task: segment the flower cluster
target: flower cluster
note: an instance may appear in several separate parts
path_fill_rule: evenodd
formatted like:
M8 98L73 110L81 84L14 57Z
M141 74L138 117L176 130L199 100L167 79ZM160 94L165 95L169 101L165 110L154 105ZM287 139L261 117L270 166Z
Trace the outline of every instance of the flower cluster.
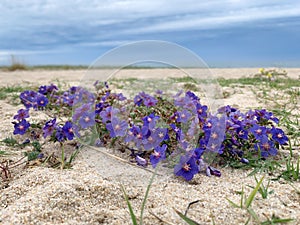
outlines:
M69 115L72 109L73 103L77 99L75 93L77 88L73 87L66 92L60 92L56 85L52 84L48 86L40 86L38 90L39 91L27 90L20 94L20 99L25 108L18 110L17 114L13 118L14 130L13 135L23 135L27 134L26 139L26 143L30 143L32 140L32 143L41 141L40 140L42 136L46 142L46 137L50 137L49 141L60 142L62 145L65 141L74 139L74 126L72 122L66 117L62 119L61 115L57 115L57 111L61 110L65 112L64 115ZM30 110L38 111L42 111L46 114L51 112L55 115L47 121L43 120L36 123L36 121L33 117L30 122ZM55 117L57 116L60 118L59 120Z
M287 72L285 70L281 71L278 71L274 69L267 70L263 68L261 68L260 67L258 76L263 77L265 77L269 79L269 80L273 80L280 76L284 76L285 77L287 76Z
M112 93L107 84L100 87L95 95L83 89L78 89L78 93L84 94L86 100L74 106L73 122L77 125L79 137L91 136L92 130L97 130L98 139L95 141L96 145L109 146L113 144L119 144L124 150L128 149L131 155L138 165L146 166L150 163L154 168L161 161L173 166L175 174L183 177L187 180L191 180L199 171L205 171L207 175L222 175L219 171L208 164L204 159L206 154L213 154L220 157L235 159L247 164L249 159L245 158L246 153L251 152L263 158L276 155L279 147L286 144L288 139L282 130L276 127L278 120L272 113L262 110L249 111L245 114L229 106L220 108L217 115L210 114L207 106L200 103L200 99L191 91L184 93L182 91L173 96L164 95L161 90L152 95L142 92L138 93L132 100L126 98L121 94Z
M224 152L222 156L229 156L238 159L242 162L246 162L249 161L245 158L243 156L250 152L253 154L259 154L259 157L266 158L269 156L273 156L277 155L278 148L281 146L286 145L288 141L287 137L282 129L276 127L279 121L279 119L274 116L272 112L269 112L264 109L260 110L250 110L245 113L243 113L236 109L230 106L226 106L219 110L226 113L227 120L226 121L226 136L223 142L222 147Z
M15 127L14 134L24 135L30 127L30 123L25 120L29 118L29 111L31 108L35 110L44 110L48 108L52 109L53 105L57 107L61 108L65 106L69 106L69 112L71 108L76 100L81 100L75 95L76 87L72 87L66 92L59 92L58 87L52 84L48 86L40 86L37 92L32 90L27 90L21 93L20 96L21 101L26 108L27 109L20 109L13 118L19 122L13 122ZM55 140L61 142L65 140L72 140L74 137L72 126L72 122L68 121L62 126L57 123L56 118L50 120L45 123L42 129L43 137L51 136L55 137Z
M221 107L216 114L210 113L208 107L200 102L200 98L190 91L185 92L181 91L173 95L169 95L159 91L151 95L144 92L139 93L131 99L127 98L121 93L113 93L107 83L102 84L95 82L96 93L92 92L80 87L71 87L68 91L62 92L54 85L40 87L38 92L28 91L21 93L20 98L26 109L20 109L14 117L15 134L22 135L30 131L31 125L28 121L30 109L47 111L55 109L62 113L67 118L64 122L52 117L40 127L43 138L50 136L50 140L61 142L74 139L75 135L83 142L94 145L111 147L118 146L123 152L128 150L132 159L139 165L145 167L150 164L154 169L160 163L164 163L165 165L174 169L174 174L190 180L202 170L209 176L221 176L220 171L210 165L211 162L206 161L206 155L212 155L218 158L238 160L242 163L248 163L247 157L249 153L260 158L265 158L276 155L281 145L287 144L288 139L283 130L277 127L279 121L272 113L265 110L253 110L243 113L230 106Z

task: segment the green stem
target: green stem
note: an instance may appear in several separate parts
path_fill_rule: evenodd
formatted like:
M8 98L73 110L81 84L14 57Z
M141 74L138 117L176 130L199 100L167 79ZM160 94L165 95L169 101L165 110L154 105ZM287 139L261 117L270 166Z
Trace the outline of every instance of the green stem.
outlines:
M140 219L140 225L143 225L143 215L145 207L147 200L150 190L151 187L154 180L154 178L157 173L156 173L158 166L155 169L155 170L152 176L151 177L149 184L148 184L144 199L143 200L141 208Z

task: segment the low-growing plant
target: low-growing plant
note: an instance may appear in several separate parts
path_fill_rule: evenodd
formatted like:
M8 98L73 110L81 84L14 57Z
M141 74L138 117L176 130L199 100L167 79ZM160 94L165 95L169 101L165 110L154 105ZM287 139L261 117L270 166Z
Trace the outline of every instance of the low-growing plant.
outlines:
M45 155L41 151L44 144L48 142L59 142L61 150L60 167L63 168L70 166L68 162L66 161L64 149L66 141L70 141L74 139L73 123L70 121L70 117L72 110L72 101L75 99L70 99L70 95L75 91L71 88L67 91L60 91L56 85L52 84L48 86L40 86L38 91L28 90L23 91L20 95L20 99L25 108L18 110L17 114L13 117L14 130L13 134L23 136L25 140L23 143L30 144L33 148L32 152L25 153L29 161L38 158L45 158ZM31 122L30 120L30 110L39 111L47 115L48 119L37 121L33 117ZM75 156L71 156L69 162L73 160ZM5 142L12 142L8 138Z
M271 69L267 70L263 68L261 68L260 70L259 68L259 73L255 75L260 77L262 78L266 78L270 80L274 80L280 76L286 77L287 76L287 72L284 70L280 71L275 69Z
M60 143L61 151L61 168L65 167L65 156L64 147L66 141L71 141L77 136L77 140L86 144L97 146L115 147L124 151L128 151L133 160L139 165L145 167L150 163L154 169L159 161L174 169L175 175L180 176L187 180L191 180L196 174L203 171L209 176L213 175L221 176L221 172L209 164L213 162L222 165L235 162L235 165L255 165L254 161L259 162L275 157L281 147L287 144L288 139L283 130L277 127L279 120L272 113L264 109L250 110L244 113L230 106L220 108L217 115L210 114L208 107L200 103L200 99L191 91L180 91L173 97L158 90L153 96L142 91L132 99L128 99L121 93L115 93L109 88L108 83L95 82L95 93L80 87L72 87L66 91L60 90L56 85L40 86L39 91L27 90L22 92L19 97L26 109L20 109L14 117L14 135L27 135L28 142L51 141ZM30 122L30 110L40 111L47 115L49 119L36 122ZM275 162L269 166L276 166Z
M276 178L278 179L283 178L284 180L291 181L296 181L300 180L300 160L299 156L296 162L294 162L292 161L290 155L286 160L286 167L282 173Z
M150 165L155 169L159 163L173 169L175 175L182 177L189 182L196 174L203 172L208 176L221 176L220 170L214 167L221 166L229 166L237 168L253 168L251 175L262 171L273 172L282 166L278 161L278 151L289 144L291 157L292 155L291 143L284 131L279 126L279 119L271 112L264 109L250 110L244 113L238 109L230 106L219 107L218 114L209 113L209 107L201 103L199 98L190 90L180 91L174 96L168 95L159 90L151 94L143 92L138 93L133 99L128 99L121 93L114 93L106 82L102 84L96 81L94 93L81 87L72 87L67 90L63 90L54 84L42 86L37 90L21 90L20 99L25 108L20 109L14 117L14 134L23 137L23 142L12 138L5 139L1 142L14 147L31 146L33 151L26 153L27 160L33 160L40 157L45 164L53 155L45 156L43 152L44 144L50 142L58 142L61 150L59 163L54 165L62 169L70 167L79 150L78 146L67 160L65 153L65 146L76 138L78 142L94 146L101 146L114 148L127 153L138 166L146 167ZM273 192L268 190L270 180L267 185L263 185L264 176L258 181L255 176L256 185L247 197L242 188L240 204L227 199L234 207L246 209L250 216L246 224L252 219L259 221L257 216L251 206L257 193L261 194L263 199ZM142 205L139 220L136 216L123 186L121 187L128 207L133 224L142 224L145 206L154 177L155 172L147 188ZM287 180L299 180L299 158L295 165L289 157L286 163L286 170L279 176ZM281 219L273 216L261 224L283 223L291 221L291 219ZM189 224L199 224L179 211L174 209L179 216ZM31 116L32 111L43 113L43 119L36 119ZM3 165L0 169L9 177L9 170L7 165ZM184 79L179 81L188 81Z
M255 179L257 183L255 187L253 189L247 197L244 191L244 187L240 193L241 197L241 198L239 203L236 203L227 198L226 197L227 200L233 207L238 208L245 209L249 215L249 219L244 223L247 224L250 222L251 218L256 222L259 224L277 224L288 223L294 221L294 219L290 218L279 218L274 215L273 214L271 219L266 216L267 220L262 222L260 221L258 216L255 212L251 206L254 200L257 193L261 193L263 199L267 198L267 195L271 193L269 192L268 191L268 183L267 187L261 186L262 185L263 185L264 176L258 181L256 177Z
M121 188L123 192L125 200L127 204L131 218L133 225L139 225L137 224L143 225L143 217L144 211L146 204L150 191L150 189L154 180L156 174L156 170L151 177L151 178L147 187L144 198L142 203L140 212L139 223L135 213L134 212L132 207L125 189L123 185L121 185Z
M274 193L274 191L273 190L269 191L270 180L268 180L268 182L266 186L264 186L263 181L261 184L258 190L258 191L261 195L263 199L267 199L268 195ZM254 177L257 184L260 182L258 180L255 175ZM254 187L252 186L248 186L250 187L254 189Z

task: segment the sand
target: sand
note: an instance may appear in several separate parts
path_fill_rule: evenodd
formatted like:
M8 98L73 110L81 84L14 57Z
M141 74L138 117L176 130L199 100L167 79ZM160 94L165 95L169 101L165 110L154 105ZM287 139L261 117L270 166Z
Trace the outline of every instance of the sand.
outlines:
M0 224L131 224L127 206L120 187L122 183L128 194L134 210L138 215L149 180L153 173L140 168L136 167L103 154L108 149L100 149L102 153L86 147L75 161L72 169L62 170L38 166L19 166L11 171L12 178L6 182L1 179L0 212ZM252 190L249 186L255 186L254 177L247 176L250 171L236 170L229 168L222 168L222 177L208 177L203 174L199 174L189 183L173 175L171 171L161 169L151 188L144 216L144 224L185 224L175 212L174 208L184 213L189 203L199 199L199 202L192 205L187 215L201 224L231 224L245 224L249 216L246 210L233 208L228 202L226 198L239 203L242 186L247 194ZM257 214L261 222L274 215L283 218L292 218L296 220L290 224L300 224L300 196L292 186L282 180L280 181L271 181L269 189L273 191L266 200L258 193L253 203L253 209ZM86 76L86 70L69 70L67 71L30 71L0 72L0 86L19 84L25 85L32 84L37 85L48 84L58 79L72 85L80 85L80 80ZM0 100L0 111L1 115L0 136L1 140L11 135L13 128L11 121L13 116L21 106L12 106L5 100ZM253 107L262 106L251 92L228 89L231 93L230 97L224 100L225 104L233 104L244 109ZM242 68L240 69L212 69L212 74L217 77L235 78L257 74L258 68ZM8 160L17 160L26 149L14 149L0 144L0 150L11 151L12 155L0 157L1 162ZM150 70L124 70L125 75L132 76L153 74ZM300 74L300 69L287 69L288 75L294 78L298 78ZM159 69L154 74L171 74L176 75L177 71L166 69ZM57 145L49 144L46 151L59 151ZM257 174L258 179L265 175L265 185L271 176L267 174ZM299 181L292 184L299 190L300 186ZM162 219L163 222L158 220L153 214ZM252 219L249 224L256 224Z

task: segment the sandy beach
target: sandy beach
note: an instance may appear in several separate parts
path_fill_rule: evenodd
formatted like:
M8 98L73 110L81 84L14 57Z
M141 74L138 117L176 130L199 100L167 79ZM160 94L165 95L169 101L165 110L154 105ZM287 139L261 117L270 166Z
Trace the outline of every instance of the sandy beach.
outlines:
M90 148L85 148L75 161L72 169L61 170L39 166L19 167L12 170L12 178L6 182L1 179L0 212L0 224L122 224L132 224L128 210L120 185L123 184L128 194L134 210L139 215L141 204L152 173L141 168L135 167L110 157L100 152L94 152ZM189 203L198 200L200 201L192 205L188 212L188 216L203 225L214 224L245 224L249 216L246 210L232 207L226 198L238 203L240 199L239 193L243 187L246 194L251 193L251 187L256 185L254 177L248 175L250 171L227 168L221 168L222 177L208 177L203 174L199 174L189 183L173 175L168 171L164 171L161 175L157 176L151 188L144 215L144 225L169 224L187 224L175 213L174 208L184 213ZM295 189L300 190L300 181L293 183L294 188L287 182L281 181L270 181L269 189L273 191L266 200L259 194L254 198L253 207L261 222L274 215L281 218L291 218L295 220L289 224L300 224L300 196ZM37 86L60 82L70 86L79 85L88 74L87 70L68 70L52 71L35 70L31 71L0 72L0 87L19 85ZM227 87L222 90L230 92L230 96L222 101L226 104L233 105L245 109L264 106L247 87L232 89ZM23 106L13 106L5 99L0 101L0 112L1 116L0 135L1 140L12 135L13 127L11 123L13 115ZM170 69L128 69L120 71L122 77L129 77L140 78L154 76L180 76L181 71ZM215 78L222 77L226 79L246 77L250 77L258 73L258 68L241 68L219 69L210 69L210 73ZM11 151L14 155L6 156L0 156L0 160L4 162L9 159L17 160L27 148L18 150L0 144L0 150ZM300 74L300 68L286 68L288 77L299 80ZM257 178L265 177L264 184L273 176L258 173ZM50 143L45 148L49 151L59 147ZM300 149L293 150L299 155ZM249 224L257 224L251 220Z

